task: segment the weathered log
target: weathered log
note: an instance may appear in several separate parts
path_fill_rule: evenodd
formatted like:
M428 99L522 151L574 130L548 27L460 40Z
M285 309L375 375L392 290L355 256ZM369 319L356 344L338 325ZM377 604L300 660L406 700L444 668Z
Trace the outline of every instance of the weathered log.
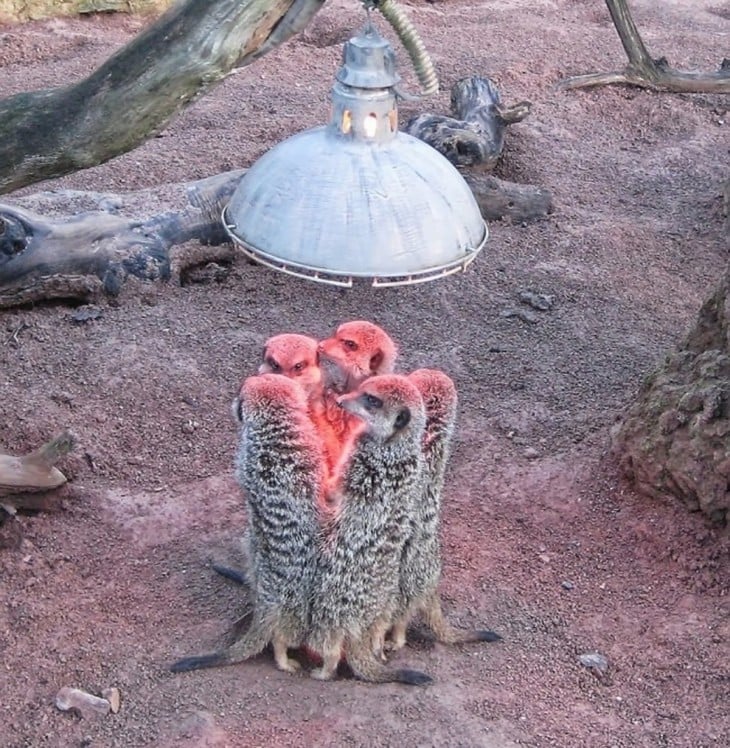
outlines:
M252 61L301 30L323 5L324 0L182 0L85 79L70 86L19 94L0 100L0 193L99 164L134 148L165 127L174 115L235 68Z
M54 505L54 495L46 493L40 496L39 492L47 492L60 487L67 482L66 476L54 465L74 448L74 436L66 431L57 436L33 452L18 457L0 453L0 508L6 514L13 515L20 509L37 511L50 510Z
M676 497L692 511L703 511L715 524L727 523L730 504L730 270L718 288L702 307L694 327L683 342L647 377L635 401L612 430L613 448L622 468L639 492L654 498Z
M502 180L490 174L464 172L463 177L472 190L483 217L487 221L494 221L506 219L514 223L527 223L546 216L553 212L552 196L549 190L538 186L518 184Z
M485 173L493 169L502 155L506 131L509 125L521 121L529 114L531 103L524 101L512 107L503 106L498 88L488 77L469 77L459 81L453 86L451 94L451 109L453 117L431 114L423 114L413 118L405 124L404 131L434 147L456 166L462 168L464 177L474 193L485 220L497 220L505 218L522 223L546 216L553 211L551 193L544 188L507 182Z
M75 213L68 218L50 219L18 205L0 204L0 308L51 298L70 298L89 301L103 294L116 295L130 276L145 281L163 280L177 276L188 266L233 257L234 249L228 244L220 215L244 171L237 170L190 183L170 185L131 193L124 196L70 191L37 194L23 200L46 210ZM139 216L148 206L153 204L160 212L150 216ZM182 248L188 242L194 242L190 247Z
M627 84L658 91L694 93L730 93L730 60L723 59L718 70L713 72L683 72L670 67L666 58L653 59L649 53L633 20L626 0L606 0L606 4L629 61L624 70L570 77L559 82L558 88L573 89L610 84Z
M422 114L408 121L402 130L429 144L441 153L455 165L461 167L480 167L484 170L492 170L502 154L506 129L509 125L522 120L530 113L530 102L521 102L513 107L505 107L495 84L487 77L469 77L459 81L453 86L451 94L451 109L453 117L431 114Z

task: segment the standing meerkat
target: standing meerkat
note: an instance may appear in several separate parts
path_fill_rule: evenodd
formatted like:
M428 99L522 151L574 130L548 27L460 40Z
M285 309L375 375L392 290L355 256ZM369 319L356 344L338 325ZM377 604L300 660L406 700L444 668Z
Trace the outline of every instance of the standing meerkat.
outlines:
M270 337L265 343L261 363L258 370L259 374L271 373L280 374L296 381L300 384L309 398L321 394L321 373L317 362L318 352L318 341L313 338L299 334L285 333Z
M321 374L321 396L312 402L312 416L325 443L325 450L330 470L334 470L344 446L354 430L358 429L359 421L336 403L338 396L354 391L367 377L393 373L398 348L395 343L383 329L373 323L363 320L354 320L340 324L333 336L318 343L317 358Z
M329 388L340 394L352 392L369 376L393 373L398 351L397 346L390 336L380 327L371 322L363 320L353 320L341 324L333 336L320 342L318 346L318 361Z
M426 674L406 669L396 670L385 667L374 654L373 645L391 623L398 602L400 562L406 530L416 497L420 495L424 465L421 445L426 421L424 406L417 388L402 375L382 375L366 379L355 392L339 397L340 406L361 420L361 428L352 436L338 468L337 490L341 495L338 511L331 521L321 554L319 576L314 588L309 646L323 657L323 666L312 672L312 677L329 680L334 674L344 649L345 657L357 676L371 682L396 681L411 684L424 684L431 680Z
M279 374L297 382L305 392L308 404L321 399L322 388L321 383L321 374L317 362L318 340L305 335L285 333L270 337L264 344L261 362L257 372L262 375L268 373ZM211 563L213 570L240 585L250 585L250 568L244 571L220 564ZM239 420L240 403L238 397L232 404L233 417ZM248 541L244 537L244 547Z
M216 653L182 659L171 667L176 672L241 662L261 652L270 641L273 645L275 661L280 669L291 672L299 668L298 663L288 657L287 648L301 646L309 627L311 598L322 532L318 504L324 484L322 447L307 413L306 393L296 382L278 374L265 374L247 378L243 383L236 408L242 425L237 465L237 478L246 495L249 524L247 538L249 581L253 594L253 611L250 627L234 644Z
M449 644L483 641L498 641L501 637L493 632L485 630L461 631L453 628L444 617L437 588L441 573L440 543L439 537L442 489L455 426L458 398L453 381L442 371L420 368L406 377L418 390L423 400L426 413L426 423L422 445L425 462L425 478L422 492L416 503L408 536L404 544L400 565L400 585L398 607L392 632L392 649L400 649L405 645L407 625L419 610L438 641Z

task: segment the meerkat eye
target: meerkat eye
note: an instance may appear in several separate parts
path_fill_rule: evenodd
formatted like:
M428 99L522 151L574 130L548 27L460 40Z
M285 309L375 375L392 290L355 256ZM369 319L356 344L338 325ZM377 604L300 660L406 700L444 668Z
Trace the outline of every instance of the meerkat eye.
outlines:
M383 401L379 398L371 394L367 393L364 396L364 400L366 407L373 409L380 409L383 405Z
M407 408L403 408L398 414L395 421L394 426L396 430L401 430L407 426L411 419L411 411Z
M346 339L345 338L342 342L345 348L351 351L356 351L358 350L358 346L356 342L352 340Z
M272 372L276 373L281 371L281 367L276 360L270 357L271 358L268 358L266 363L267 363L270 368Z
M306 362L301 361L297 363L293 366L293 370L298 373L301 373L306 367Z

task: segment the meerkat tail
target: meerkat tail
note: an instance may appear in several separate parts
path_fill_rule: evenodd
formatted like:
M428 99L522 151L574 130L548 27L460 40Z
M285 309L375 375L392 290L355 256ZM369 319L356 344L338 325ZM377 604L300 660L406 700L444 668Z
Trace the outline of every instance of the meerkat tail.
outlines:
M350 642L347 648L347 661L355 675L360 679L368 682L379 683L396 682L411 685L426 685L432 683L433 679L427 674L416 670L404 668L397 669L385 667L382 663L372 652L370 638L366 637L363 641Z
M212 653L210 654L186 657L177 661L170 666L170 671L175 673L186 672L200 669L216 667L227 664L223 653Z
M254 618L249 628L242 637L232 644L220 651L208 654L184 658L174 663L171 667L172 672L180 672L236 664L255 656L259 654L275 636L275 622L268 617L256 616L254 612Z
M421 609L426 623L438 641L447 644L456 644L476 642L494 642L499 641L503 638L493 631L477 629L471 630L460 630L453 627L446 619L441 608L439 595L435 592L425 601Z
M229 567L213 563L211 567L215 572L227 579L241 586L246 586L250 587L249 579L245 572Z

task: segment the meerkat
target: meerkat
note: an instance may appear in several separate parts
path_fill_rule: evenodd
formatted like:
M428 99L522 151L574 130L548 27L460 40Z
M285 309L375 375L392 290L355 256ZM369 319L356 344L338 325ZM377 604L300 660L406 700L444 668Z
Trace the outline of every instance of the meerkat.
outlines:
M241 662L259 653L271 642L277 667L293 673L300 665L289 657L287 650L301 645L308 631L312 593L322 532L318 506L324 482L322 449L314 427L307 414L307 396L297 382L278 374L267 373L244 379L236 406L241 424L241 436L237 461L237 478L246 495L249 523L247 541L249 580L253 594L253 611L249 628L235 643L220 651L206 655L184 658L173 665L171 670L178 672Z
M285 333L270 337L264 344L261 362L258 368L258 374L275 373L294 380L301 386L307 396L307 403L321 398L321 375L317 360L318 340L305 335ZM249 572L213 562L210 567L220 575L242 586L250 586ZM240 401L236 398L231 406L234 419L239 420Z
M421 492L424 464L421 445L426 421L424 406L418 389L404 377L397 375L381 375L366 379L355 392L341 396L338 400L340 407L357 417L361 424L360 429L352 435L338 468L337 490L342 498L328 528L327 538L320 554L318 578L313 591L312 615L308 646L322 656L322 666L312 671L312 677L325 680L333 676L344 650L347 661L357 676L371 682L397 682L423 685L431 680L426 674L410 670L386 668L373 653L373 643L383 636L393 617L398 602L400 561L408 522L416 498Z
M258 370L259 374L271 373L280 374L296 381L301 385L308 397L319 396L321 389L321 374L317 359L318 355L318 341L313 338L299 334L284 333L269 338L264 345L262 360Z
M332 337L319 342L318 347L318 362L323 374L327 378L326 386L339 394L352 392L369 376L393 373L398 351L397 346L390 336L381 328L373 323L363 320L353 320L341 324Z
M483 641L489 642L500 640L499 635L487 630L460 631L452 627L444 617L437 588L441 573L439 533L441 508L441 497L456 419L458 397L453 381L444 372L428 369L419 369L409 374L407 378L418 390L423 400L426 413L426 423L422 445L425 462L425 478L422 492L416 503L408 536L404 544L400 563L399 598L395 621L391 634L391 649L399 649L405 645L407 625L416 613L421 612L428 627L439 642L450 644Z
M367 377L392 373L397 355L397 345L383 329L373 323L363 320L353 320L341 324L332 337L320 341L317 351L317 359L321 374L321 396L312 400L312 416L323 439L329 468L333 471L338 462L343 448L352 432L358 428L359 420L337 405L337 396L354 391Z

